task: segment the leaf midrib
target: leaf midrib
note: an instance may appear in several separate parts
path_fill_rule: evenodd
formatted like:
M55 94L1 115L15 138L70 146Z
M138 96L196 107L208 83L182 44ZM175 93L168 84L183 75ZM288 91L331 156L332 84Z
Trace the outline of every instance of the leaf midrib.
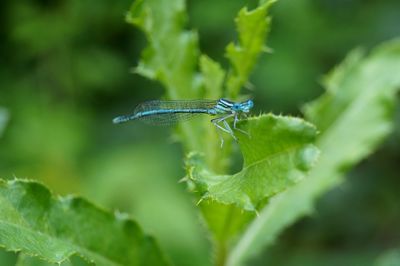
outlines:
M16 229L31 233L32 237L39 234L59 243L64 244L73 248L80 252L71 251L73 252L68 253L68 256L67 256L60 261L55 261L58 262L56 263L61 262L76 253L79 253L84 256L90 261L93 260L85 255L86 252L94 257L96 257L100 260L104 261L104 265L111 265L122 266L122 264L117 263L112 260L113 259L106 257L108 256L101 255L94 251L85 247L80 246L70 242L65 239L60 239L48 234L46 234L41 231L37 231L27 227L21 226L17 226L16 224L2 220L1 222L0 220L0 225L2 224L7 226L16 228ZM23 234L26 235L28 234Z
M290 153L290 152L295 150L299 150L302 146L307 145L308 141L307 143L297 144L299 145L294 145L288 148L283 150L269 155L263 158L243 167L242 171L245 171L252 167L253 167L256 165L261 164L265 161L271 160L275 157L277 157L285 153Z
M95 257L99 257L102 260L112 263L112 265L118 266L122 264L115 264L115 262L106 256L101 255L97 255L98 253L89 249L85 247L81 247L78 245L72 243L64 239L60 240L60 239L48 234L42 233L44 232L34 230L27 225L31 224L26 220L27 219L18 213L20 213L18 210L6 197L2 196L1 198L3 198L3 202L5 202L9 203L9 206L14 210L16 214L18 214L19 219L24 222L24 225L17 226L15 223L8 222L4 220L0 220L0 224L5 224L18 229L23 230L30 232L34 235L39 233L49 238L58 242L64 242L68 244L73 247L76 247L77 250L84 250ZM4 181L5 188L9 188L9 184L8 184ZM66 257L67 258L77 252L73 252ZM83 252L82 254L81 252L82 256L84 256ZM104 264L107 265L111 265L109 264ZM86 258L89 259L90 261L90 258Z

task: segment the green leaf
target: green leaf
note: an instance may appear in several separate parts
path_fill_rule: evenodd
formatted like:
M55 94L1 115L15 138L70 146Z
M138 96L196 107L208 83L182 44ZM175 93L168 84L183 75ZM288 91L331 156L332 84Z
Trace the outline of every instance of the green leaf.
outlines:
M35 182L18 180L8 181L0 180L0 245L11 251L20 251L33 256L37 256L52 263L60 263L76 254L97 265L168 265L153 239L142 232L135 222L118 213L113 215L94 206L82 198L66 197L55 198L45 187Z
M391 249L385 252L381 255L378 258L375 262L374 265L377 266L393 266L400 265L400 249L398 248L394 249Z
M218 99L222 97L222 88L225 76L225 72L220 65L220 64L214 61L206 55L202 55L200 58L200 69L202 74L205 91L205 98L210 99Z
M127 15L127 21L132 24L140 28L145 34L148 40L148 45L142 53L140 62L134 71L150 79L156 80L162 83L166 90L166 97L169 99L193 99L202 98L200 87L200 82L196 68L198 64L198 40L197 33L193 31L188 31L184 29L186 20L185 1L181 0L162 1L160 0L136 0ZM200 136L201 129L199 125L191 122L178 125L181 135L181 139L188 150L200 150L204 145Z
M374 151L386 136L390 133L393 126L393 113L396 100L396 94L400 87L400 40L394 40L378 47L367 57L361 57L360 51L354 52L345 60L344 64L335 69L326 79L325 84L329 86L326 93L319 99L305 108L306 116L322 128L322 134L318 137L317 144L321 151L321 156L317 164L310 172L307 178L285 192L272 198L269 203L261 212L259 218L255 219L232 250L228 259L228 265L238 265L246 259L260 252L262 248L272 243L277 236L282 230L301 217L312 212L314 201L323 193L342 182L345 170L359 162Z
M14 265L19 266L56 266L54 265L61 266L81 266L94 265L93 263L89 263L78 257L73 257L60 263L52 263L36 257L29 256L25 254L19 254L17 263Z
M218 173L224 173L229 165L229 158L231 151L231 140L229 139L225 141L225 148L221 149L215 148L220 145L220 137L215 127L211 125L209 119L204 121L205 134L204 135L205 143L203 151L206 155L206 163L209 168ZM200 68L202 75L202 82L204 86L204 99L217 99L222 98L223 84L225 76L225 72L220 65L220 64L214 61L206 55L202 55L200 58Z
M240 148L244 157L243 170L233 175L216 175L207 169L199 155L194 153L190 154L187 160L188 178L202 195L202 199L212 199L224 204L234 204L246 210L253 211L260 207L266 199L286 189L304 178L315 162L318 156L318 149L313 145L317 132L314 126L298 118L278 116L269 114L258 117L254 117L240 123L241 127L251 136L242 133L238 136Z
M261 52L267 50L265 47L265 40L270 27L271 21L270 17L267 16L269 7L276 1L262 1L256 9L248 11L247 7L242 8L235 20L239 37L239 44L229 43L226 49L226 56L229 60L233 68L233 70L229 76L227 82L228 96L235 99L238 95L242 86L245 85L252 70Z
M153 79L161 81L167 90L168 98L179 99L192 98L197 95L196 89L198 89L193 81L195 80L195 70L197 65L198 51L198 38L196 32L183 30L186 20L185 11L185 0L160 1L144 0L136 0L132 6L127 16L127 21L139 27L146 35L149 42L147 47L142 54L139 64L135 71L144 76Z
M0 107L0 136L1 136L6 126L8 119L8 113L6 109Z
M36 257L32 257L22 254L20 254L18 258L18 260L15 266L52 266L57 265L57 263L53 263L42 260ZM74 264L72 264L68 261L64 261L58 265L63 266L71 266Z

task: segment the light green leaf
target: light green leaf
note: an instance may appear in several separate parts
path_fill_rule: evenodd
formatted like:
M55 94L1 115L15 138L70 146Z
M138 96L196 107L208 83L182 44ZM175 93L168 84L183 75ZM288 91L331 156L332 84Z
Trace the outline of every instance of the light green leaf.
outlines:
M367 57L362 58L359 51L354 52L345 60L344 64L335 69L328 77L325 83L329 86L326 93L317 101L306 107L306 116L323 129L322 134L318 137L317 144L321 151L321 156L317 164L310 172L308 177L302 182L271 199L269 203L262 211L259 218L255 219L230 253L228 260L228 265L240 265L244 260L257 253L264 247L272 243L277 236L282 230L301 217L312 212L314 201L323 193L342 182L345 170L357 163L375 150L384 138L391 132L393 121L393 112L396 101L396 94L400 87L400 39L387 43L377 48Z
M215 127L210 125L209 119L207 119L204 124L206 131L204 135L205 143L203 151L206 155L206 163L209 168L218 173L222 173L226 171L229 163L229 159L231 143L230 139L226 140L226 144L224 149L216 149L220 142L220 137L217 132ZM214 61L206 55L202 55L200 58L200 68L202 75L202 82L204 86L204 99L217 99L222 98L223 84L225 76L225 72L220 65L220 64Z
M200 87L200 81L196 72L199 54L197 33L185 30L186 15L185 4L185 0L172 0L168 1L156 0L136 0L127 15L127 21L140 28L145 34L148 40L148 45L142 53L140 62L134 71L150 79L156 80L162 83L166 90L166 97L169 99L193 99L202 98ZM181 140L188 150L200 150L204 145L199 137L201 130L199 125L191 122L178 125L181 135Z
M200 69L203 77L203 81L205 92L205 98L210 99L218 99L222 97L222 89L223 83L225 76L225 72L220 65L220 64L214 61L206 55L202 55L200 58Z
M113 215L94 206L82 198L66 197L55 199L45 187L35 182L18 180L8 181L0 180L0 245L11 251L20 251L30 255L39 257L53 263L60 263L74 255L78 255L97 265L168 265L166 261L152 238L143 234L137 224L122 214Z
M245 7L241 9L235 20L239 37L239 44L230 43L226 49L226 56L229 60L233 68L233 70L229 76L227 82L228 96L235 99L238 95L242 86L245 85L252 70L261 52L266 49L265 46L265 39L270 28L271 20L267 15L268 9L275 1L262 1L256 9L250 11Z
M1 136L6 126L8 119L8 113L6 109L0 107L0 136Z
M400 249L398 248L396 249L392 249L385 252L381 255L378 258L375 262L374 265L377 266L396 266L400 265Z
M161 81L167 90L168 98L179 99L192 98L197 95L195 83L195 71L197 64L198 53L199 55L197 44L198 38L196 32L184 30L186 18L184 0L159 1L149 0L136 0L132 6L127 16L127 21L139 27L146 35L149 42L147 47L142 54L139 64L135 71L142 75L152 79Z
M15 266L56 266L54 265L61 266L80 266L95 265L92 263L86 262L78 257L73 257L60 263L52 263L36 257L29 256L25 254L19 254L17 264L16 262Z
M268 198L284 190L303 179L315 162L318 156L318 150L313 144L317 134L315 127L299 118L277 116L269 114L258 117L251 118L241 123L242 127L250 136L242 133L238 134L240 147L244 160L243 169L234 175L216 175L208 170L202 162L201 157L197 154L190 154L187 161L189 179L202 194L202 199L212 199L224 204L234 204L246 210L255 211Z

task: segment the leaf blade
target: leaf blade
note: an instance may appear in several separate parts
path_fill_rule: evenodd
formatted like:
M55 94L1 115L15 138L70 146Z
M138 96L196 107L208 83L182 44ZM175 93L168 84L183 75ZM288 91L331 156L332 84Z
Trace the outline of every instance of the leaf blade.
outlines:
M316 142L321 150L321 156L317 164L310 172L309 176L302 182L271 199L270 203L261 211L259 218L253 221L249 226L242 238L231 251L228 260L228 265L239 265L248 258L260 252L263 247L270 245L281 231L299 218L312 212L314 201L325 192L343 181L343 175L346 169L360 161L376 149L377 145L391 132L393 110L396 100L395 95L398 91L400 86L400 78L397 74L400 70L400 40L395 40L384 44L374 50L368 57L363 59L357 54L352 54L345 61L345 65L338 68L330 76L337 80L328 80L328 84L336 84L337 88L329 87L323 96L306 109L307 116L324 130ZM337 103L343 101L345 108L336 109ZM357 134L348 135L351 127ZM350 75L359 81L348 81ZM349 89L349 84L357 87ZM341 112L338 116L335 112Z
M126 17L127 22L132 24L142 30L146 36L148 41L148 45L141 54L141 58L134 72L150 79L159 81L165 87L167 99L202 99L200 82L196 70L199 54L197 33L194 31L185 30L186 17L185 0L158 1L144 0L139 0L134 2ZM205 145L192 133L201 130L199 125L192 122L178 125L182 137L182 141L188 150L200 150Z
M2 215L0 219L0 244L13 251L21 251L27 254L40 257L52 263L58 263L62 262L74 254L78 254L86 259L99 265L150 265L154 263L167 264L154 240L145 235L133 221L121 216L114 216L97 208L83 199L67 197L55 199L45 187L35 182L18 180L8 181L0 180L0 206Z
M238 33L239 43L235 44L232 42L227 45L225 55L231 63L232 71L228 76L227 83L228 96L233 99L237 97L241 88L247 81L250 74L253 69L258 58L262 51L265 50L265 41L270 28L271 20L268 14L268 8L276 1L262 1L256 9L250 11L245 7L240 10L235 20Z
M6 109L0 107L0 136L2 135L7 124L9 117L9 115Z
M196 84L193 83L198 55L198 38L196 32L184 30L184 25L186 20L185 13L185 1L181 0L167 1L158 1L140 0L135 1L127 15L127 21L132 24L140 28L146 35L149 42L147 48L143 51L140 62L135 70L138 73L148 78L160 81L166 87L168 98L173 99L194 99L196 95Z
M232 204L249 211L255 211L264 200L282 191L301 180L313 165L318 157L318 149L312 144L317 134L315 127L299 118L276 116L269 114L249 119L243 129L250 133L250 138L244 134L240 134L239 144L243 153L244 161L243 169L234 175L216 175L201 166L201 159L193 155L187 159L189 179L194 182L197 189L203 193L203 199L212 199L224 204Z

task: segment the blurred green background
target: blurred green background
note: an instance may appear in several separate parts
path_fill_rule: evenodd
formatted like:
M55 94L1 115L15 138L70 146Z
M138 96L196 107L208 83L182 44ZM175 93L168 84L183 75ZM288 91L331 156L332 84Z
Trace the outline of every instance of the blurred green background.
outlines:
M203 227L191 197L185 190L185 184L177 182L184 174L181 147L172 140L169 128L154 128L137 123L115 126L110 122L114 116L126 112L143 100L159 98L164 92L159 84L130 73L130 68L137 64L141 49L147 44L141 33L124 22L124 16L133 0L106 1L84 0L30 0L20 1L2 0L0 4L0 105L9 111L9 123L0 140L0 177L7 179L15 177L40 180L58 194L74 194L83 195L98 205L129 213L149 233L156 237L175 265L209 265L211 260L207 233ZM324 92L318 81L322 75L341 61L348 51L358 46L369 48L383 41L400 35L400 1L396 0L307 0L287 1L282 0L272 7L273 23L268 45L275 51L261 58L251 78L254 88L253 94L256 105L255 112L270 112L299 115L299 107ZM337 265L371 265L375 258L389 249L400 247L400 167L400 108L397 109L395 131L376 153L350 172L347 182L323 197L316 205L316 215L300 220L280 237L275 246L265 252L264 256L253 261L252 265ZM257 1L231 0L188 0L189 27L199 30L201 51L228 66L223 56L225 44L236 38L233 19L242 6L254 7ZM0 265L14 265L16 258L15 253L0 252Z

